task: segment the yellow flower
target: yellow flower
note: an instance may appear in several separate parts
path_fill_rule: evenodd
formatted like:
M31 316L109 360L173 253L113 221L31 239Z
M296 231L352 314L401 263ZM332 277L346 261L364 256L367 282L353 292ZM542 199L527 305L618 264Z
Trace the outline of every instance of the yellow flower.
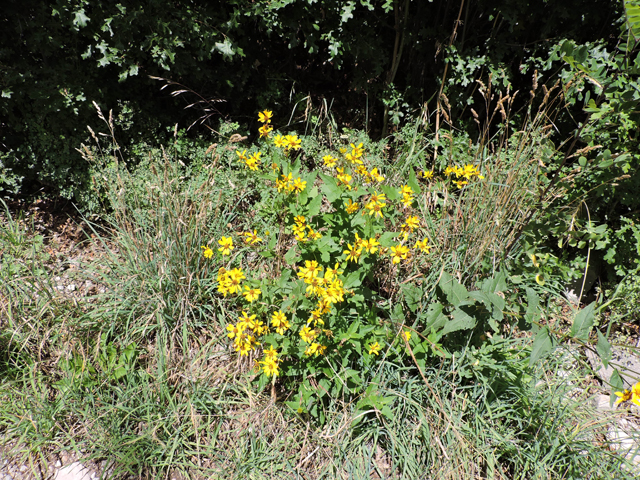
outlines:
M444 174L448 177L452 175L452 174L456 174L456 176L460 176L458 174L458 167L456 166L449 166L445 169Z
M207 246L201 246L201 247L203 250L203 254L205 258L212 258L213 254L213 250Z
M399 193L402 195L413 195L414 192L413 191L411 187L407 185L403 185L400 189Z
M407 342L410 340L411 336L411 332L408 330L406 330L402 332L401 335Z
M431 246L427 245L427 239L423 239L422 241L416 241L414 248L416 248L425 253L429 253Z
M222 253L223 257L225 255L229 255L232 249L233 250L234 249L233 242L231 237L222 237L218 242L220 246L221 247L217 249Z
M370 203L379 203L384 205L386 201L386 197L384 193L378 193L377 191L373 194L372 194L369 200Z
M246 162L247 158L246 154L247 150L246 149L241 152L240 153L237 149L236 152L237 156L238 154L238 161L242 161Z
M395 264L400 263L401 259L406 259L408 255L408 247L401 245L399 245L394 247L390 247L392 252L392 263Z
M412 196L408 194L404 194L403 197L402 202L404 207L407 208L411 207L412 201L413 203L413 198Z
M256 230L254 229L253 233L250 231L243 233L245 237L245 241L247 244L251 244L253 245L257 243L263 242L262 238L258 237L257 234Z
M263 111L258 114L259 120L262 123L270 123L270 121L272 117L272 111L266 110Z
M468 184L469 183L465 180L454 180L453 182L458 188L462 188L463 186Z
M293 183L293 190L297 192L298 193L303 192L306 187L307 182L306 181L302 181L300 177L298 177Z
M312 261L306 260L305 263L305 267L299 267L297 274L299 278L304 279L305 281L318 276L323 269L322 265L319 265L317 261L313 260Z
M420 172L420 176L421 176L426 179L430 179L433 178L433 170L427 170L429 171L424 171Z
M405 223L409 229L413 232L419 225L419 220L417 216L410 216L406 219Z
M294 222L298 225L302 226L306 224L306 219L303 215L299 215L294 217Z
M370 344L368 348L369 349L368 352L370 354L379 355L379 351L381 350L381 347L378 342L373 342L375 343Z
M329 168L333 168L336 164L337 160L337 158L335 158L330 155L326 155L321 159L324 161L324 165Z
M347 199L345 202L346 209L347 213L352 214L358 211L359 207L359 205L357 202L353 202L351 199Z
M337 261L333 269L327 267L325 274L325 280L329 281L341 274L344 272L338 270L339 264Z
M300 338L307 343L311 344L318 334L315 330L313 330L307 326L303 327L300 333Z
M286 143L285 148L288 150L297 150L301 148L301 140L296 136L298 135L286 135L285 139Z
M355 236L354 246L358 249L361 250L366 242L367 241L359 237L359 235L356 231Z
M323 354L326 349L326 347L321 345L317 343L313 343L305 350L304 354L308 356L314 355L317 356L321 354Z
M281 135L276 135L276 137L274 139L274 143L276 147L281 148L286 148L287 144L287 141L285 137Z
M278 354L277 350L273 348L274 347L270 345L269 349L264 350L263 352L265 356L265 359L273 360L277 360L277 356Z
M358 262L359 257L361 254L362 250L357 248L355 244L352 248L351 244L348 244L348 249L343 251L343 254L347 255L347 261L352 261L356 263Z
M364 250L365 250L370 254L374 254L378 249L377 247L381 244L374 238L370 238L370 239L365 241L363 245Z
M286 317L284 313L280 311L272 313L271 325L276 329L277 334L283 335L286 330L290 328L290 324Z
M629 400L632 399L633 395L631 391L625 389L623 392L615 392L615 395L619 397L614 404L615 405Z
M241 280L246 278L243 273L241 269L236 268L226 273L226 285L229 293L236 293L240 291L240 284Z
M370 202L364 207L369 211L365 213L367 213L370 215L374 215L376 217L383 218L382 209L387 204L374 202Z
M319 232L315 231L309 227L308 235L309 239L314 240L318 240L323 237L322 236Z
M352 149L351 153L354 157L358 158L362 156L364 152L363 145L363 143L361 143L357 146L355 146L352 142L350 145Z
M245 285L244 288L245 291L242 294L248 302L253 302L253 301L258 299L261 293L261 290L257 289L252 289Z
M274 375L277 376L279 375L279 369L277 361L269 358L265 358L265 360L258 363L264 365L262 369L266 376L270 377Z
M378 182L381 182L385 180L384 176L378 173L378 170L376 166L375 168L373 168L369 174L370 177L374 180Z
M233 338L237 336L243 332L238 328L238 326L232 324L228 324L226 328L228 332L228 334L227 334L229 338Z
M330 284L324 292L323 296L323 300L328 304L342 302L344 299L344 293L343 282L338 279L334 279Z
M242 311L241 313L241 317L239 317L239 321L238 325L244 324L245 325L249 328L253 329L255 322L256 318L256 314L249 316L246 311ZM244 328L241 329L244 330Z
M259 128L260 138L269 137L270 132L274 129L273 128L272 126L268 124L265 124Z

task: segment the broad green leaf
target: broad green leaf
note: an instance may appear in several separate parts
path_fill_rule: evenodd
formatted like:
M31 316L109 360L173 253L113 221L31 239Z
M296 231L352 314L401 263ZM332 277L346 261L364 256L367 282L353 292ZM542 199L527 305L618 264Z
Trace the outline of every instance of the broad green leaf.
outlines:
M425 331L438 330L444 326L448 320L447 316L443 312L443 306L439 303L433 303L428 306L426 316L426 320Z
M312 198L307 207L307 213L309 217L312 217L316 215L320 212L320 210L322 203L323 197L320 195L316 195L316 196Z
M349 274L345 280L343 285L344 289L351 289L357 287L361 285L360 272L358 271L354 271Z
M529 365L532 366L541 358L548 353L553 349L553 343L552 339L549 334L548 328L545 326L539 330L533 343L531 355L529 361Z
M504 292L507 288L506 279L506 274L503 272L497 272L494 277L486 279L482 282L481 290L488 293Z
M335 179L329 176L322 173L319 173L320 178L323 180L323 184L321 190L325 195L330 203L332 203L336 200L340 198L342 192L340 188L337 184Z
M443 272L439 284L439 286L451 304L456 307L460 305L463 301L467 299L469 295L467 289L454 278L446 272Z
M284 256L284 260L288 263L287 264L291 265L295 263L296 253L296 247L294 244L287 252Z
M468 330L474 328L476 324L476 320L464 311L457 308L453 311L451 320L448 321L441 332L442 337L443 336L449 333L462 330Z
M589 333L594 323L595 318L594 314L595 302L593 302L579 311L574 320L570 333L573 337L585 342L588 341Z
M527 306L526 311L524 317L529 324L533 324L537 315L538 311L539 302L539 298L537 294L534 290L529 287L526 287L527 301Z

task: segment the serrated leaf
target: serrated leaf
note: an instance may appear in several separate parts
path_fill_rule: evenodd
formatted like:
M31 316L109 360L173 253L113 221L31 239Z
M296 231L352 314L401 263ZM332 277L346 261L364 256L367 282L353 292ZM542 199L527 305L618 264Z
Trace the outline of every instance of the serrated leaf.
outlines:
M541 358L548 353L553 349L553 342L551 338L547 327L542 327L538 332L534 341L532 348L531 355L529 361L529 365L532 366Z
M574 320L570 333L573 337L585 342L588 340L589 334L594 322L595 318L594 314L595 302L592 302L591 304L579 311Z
M73 24L77 27L85 27L86 25L90 20L90 19L85 13L84 9L81 9L75 12L74 13L74 17Z
M444 326L448 320L447 316L443 312L443 306L439 303L433 303L428 306L426 316L426 320L425 331L438 330Z

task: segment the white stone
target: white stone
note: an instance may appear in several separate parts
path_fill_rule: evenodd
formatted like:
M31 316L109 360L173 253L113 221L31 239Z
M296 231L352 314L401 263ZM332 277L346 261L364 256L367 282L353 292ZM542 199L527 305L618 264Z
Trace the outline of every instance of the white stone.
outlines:
M92 472L79 462L74 462L60 469L56 474L53 480L91 480L91 474Z

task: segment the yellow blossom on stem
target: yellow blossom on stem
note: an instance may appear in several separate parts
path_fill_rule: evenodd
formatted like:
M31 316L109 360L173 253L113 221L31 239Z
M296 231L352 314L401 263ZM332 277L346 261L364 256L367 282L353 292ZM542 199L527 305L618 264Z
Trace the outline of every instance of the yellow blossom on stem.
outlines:
M333 168L336 164L337 162L337 158L335 158L330 155L324 155L322 159L324 163L325 166L329 168Z
M217 249L222 253L223 257L225 255L229 255L232 250L234 249L233 242L231 237L225 237L223 236L218 242L220 246L221 247Z
M280 311L272 313L271 324L276 330L277 334L283 335L286 330L290 328L290 324L286 317L284 313Z
M315 231L309 227L309 230L307 234L309 239L312 240L318 240L323 237L321 236L323 235L316 231Z
M405 221L405 223L412 233L419 225L419 218L416 216L409 216Z
M259 120L262 123L270 123L273 114L272 111L266 110L263 111L258 114Z
M371 238L368 240L364 241L363 245L363 249L369 253L369 254L373 254L377 251L380 244L375 238Z
M287 144L287 142L285 137L281 135L276 135L276 137L274 139L274 143L276 147L281 148L286 148Z
M311 345L307 347L304 353L305 355L309 356L313 355L317 356L323 354L326 349L326 347L321 345L317 343L312 343Z
M405 194L404 193L402 200L403 206L406 208L410 208L413 201L413 197L411 195Z
M378 171L377 167L374 167L369 174L370 178L378 182L381 182L385 180L385 177L381 175Z
M297 193L303 192L306 187L307 182L306 181L302 181L300 177L298 177L293 183L293 190Z
M399 193L402 195L413 195L413 189L408 185L404 185L400 188Z
M345 202L346 209L347 213L352 214L358 211L359 207L359 205L357 202L353 202L349 197Z
M434 174L433 175L433 170L427 170L420 172L420 176L422 176L422 178L429 179L433 178Z
M203 250L203 256L206 258L212 258L213 256L213 250L208 246L201 246L201 247Z
M361 249L358 249L356 245L352 246L350 245L352 244L346 244L348 245L348 249L343 251L343 254L347 255L347 261L352 261L356 263L357 263L362 251Z
M422 241L416 241L414 248L418 249L423 252L425 253L429 253L430 251L431 246L427 245L427 239L423 239Z
M262 238L258 237L256 230L254 229L253 233L250 231L243 233L245 237L245 243L253 245L257 243L261 243L263 240Z
M268 124L265 124L259 128L259 130L260 138L269 137L270 132L274 129L273 128L272 126Z
M247 150L246 149L241 152L237 150L236 149L236 154L239 156L238 161L245 162L246 162L247 158L246 154Z
M288 150L297 150L301 148L301 140L296 136L298 135L286 135L285 138L286 143L285 145L285 149Z
M368 348L368 353L370 354L379 355L379 353L381 349L381 347L378 342L373 342L375 343L370 344Z
M244 288L245 291L242 294L248 302L252 302L258 299L261 293L261 290L257 289L249 288L249 287L245 285Z
M411 336L411 332L408 330L406 330L402 332L401 335L407 342L410 340Z
M311 344L316 337L317 337L318 333L317 331L313 330L307 326L304 326L300 332L300 338L307 343Z
M394 247L390 247L392 252L392 263L395 264L400 263L401 260L407 258L409 249L405 246L401 245L398 245Z

